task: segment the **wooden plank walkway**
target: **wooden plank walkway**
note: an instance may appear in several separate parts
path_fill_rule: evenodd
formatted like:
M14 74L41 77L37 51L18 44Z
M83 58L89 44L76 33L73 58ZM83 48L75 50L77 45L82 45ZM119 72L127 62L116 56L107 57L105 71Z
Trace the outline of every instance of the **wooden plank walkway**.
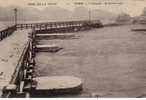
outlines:
M2 94L2 90L4 86L8 85L11 79L17 65L18 61L19 60L24 48L26 43L27 43L28 39L28 32L31 30L18 30L16 31L12 34L12 35L0 42L0 97Z

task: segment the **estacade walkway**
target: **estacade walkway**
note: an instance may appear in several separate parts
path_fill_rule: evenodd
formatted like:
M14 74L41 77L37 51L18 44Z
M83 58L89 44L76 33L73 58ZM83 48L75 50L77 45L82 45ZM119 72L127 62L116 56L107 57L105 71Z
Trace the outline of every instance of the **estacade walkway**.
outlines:
M10 36L1 41L0 42L0 97L2 94L2 90L4 86L8 85L11 79L17 65L18 61L19 60L25 46L28 40L28 33L32 30L18 30L16 31Z

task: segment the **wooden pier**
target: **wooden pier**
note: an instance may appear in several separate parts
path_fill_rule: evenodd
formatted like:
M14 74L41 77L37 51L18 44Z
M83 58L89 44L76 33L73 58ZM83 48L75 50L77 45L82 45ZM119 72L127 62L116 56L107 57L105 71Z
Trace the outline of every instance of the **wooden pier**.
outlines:
M86 30L93 28L98 28L103 26L99 20L89 21L85 20L83 21L74 21L58 22L38 23L18 24L14 26L8 28L0 32L0 40L1 40L13 33L16 29L22 29L20 30L27 29L32 29L26 33L25 32L25 36L28 35L24 40L24 42L22 38L23 45L21 51L19 55L15 61L15 65L11 68L13 68L8 75L8 81L1 87L2 97L28 97L32 94L32 90L35 93L41 93L42 94L49 91L53 89L55 89L55 91L61 91L63 93L69 93L74 91L75 93L79 93L82 89L82 81L78 78L71 76L57 76L54 80L54 77L50 77L46 76L45 80L41 81L39 81L43 78L35 77L34 76L35 56L37 52L48 52L55 53L59 51L64 48L54 44L52 45L41 45L37 44L37 40L48 38L46 39L64 39L73 38L75 34L64 34L64 32L70 32ZM7 74L6 70L4 68L3 72ZM56 83L51 83L58 80L58 84ZM46 84L45 82L49 82L50 84ZM23 32L18 35L20 35L24 34ZM45 86L47 88L44 88L44 84ZM39 79L38 81L35 79ZM13 65L9 66L10 67ZM61 90L66 90L64 91Z
M27 42L23 51L22 51L17 64L15 70L13 74L11 72L11 74L13 77L9 79L10 81L10 82L3 86L3 93L2 97L28 97L32 96L37 97L35 96L46 97L52 95L52 93L55 94L61 94L80 93L80 92L82 89L82 82L79 78L71 76L54 76L38 77L34 77L35 58L35 54L38 52L53 52L53 53L58 51L62 48L56 45L36 45L38 44L34 43L36 38L35 39L36 34L35 30L31 32L30 33L28 36Z
M47 33L45 32L49 33L48 32L50 33L63 32L76 31L85 30L93 28L96 28L103 27L102 23L98 20L93 20L91 21L85 20L81 21L72 21L58 22L38 23L34 23L22 24L18 24L17 27L19 29L27 29L31 28L32 30L32 28L36 30L36 32L41 33Z
M54 80L59 82L60 83L56 85L56 83L51 84L50 82L54 82L51 80L55 78L47 78L49 83L49 84L44 83L40 81L35 81L34 78L39 79L36 77L34 77L35 55L38 52L48 52L55 53L62 49L64 49L63 48L57 45L39 45L35 42L39 39L45 37L53 39L65 39L74 37L74 35L72 34L61 34L61 32L70 32L86 30L93 28L103 27L99 20L95 20L97 21L78 21L58 22L40 23L22 24L18 24L1 31L0 34L0 40L1 40L12 34L16 29L30 29L33 31L25 33L25 36L28 35L24 40L22 46L23 44L21 51L19 55L15 61L15 65L10 65L6 67L6 68L11 67L10 72L5 70L5 68L0 71L2 71L6 74L7 81L1 80L5 83L1 87L1 91L2 97L29 97L32 93L31 91L38 93L41 91L41 95L42 93L50 91L50 89L54 88L56 92L62 90L62 85L61 87L59 86L63 84L63 90L62 93L70 93L70 91L77 93L79 93L82 89L82 83L80 79L78 78L66 76L64 77L58 76L56 80ZM44 84L46 85L46 89L43 88ZM18 34L20 35L24 34L23 32ZM66 77L70 77L67 80ZM73 85L69 85L73 83L75 83ZM60 32L60 34L55 33ZM42 85L37 85L37 84L41 84ZM7 65L7 61L5 61L6 63ZM17 35L16 33L14 36ZM11 41L12 40L8 41L11 42ZM47 80L43 80L46 81L48 81ZM73 81L70 80L75 80ZM70 82L69 84L67 83Z

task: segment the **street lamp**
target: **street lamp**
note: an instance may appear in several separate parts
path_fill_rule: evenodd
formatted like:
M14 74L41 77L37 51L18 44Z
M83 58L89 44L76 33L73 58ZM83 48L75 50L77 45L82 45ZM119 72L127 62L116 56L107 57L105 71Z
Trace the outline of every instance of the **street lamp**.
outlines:
M17 10L18 12L17 8L14 8L14 15L15 19L14 20L16 26L17 24Z
M91 10L89 8L89 21L91 21Z

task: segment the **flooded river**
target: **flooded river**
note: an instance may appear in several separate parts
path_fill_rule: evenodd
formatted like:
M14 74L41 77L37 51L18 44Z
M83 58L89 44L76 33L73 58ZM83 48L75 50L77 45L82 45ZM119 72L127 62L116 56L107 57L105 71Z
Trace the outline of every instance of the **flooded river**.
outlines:
M83 92L79 95L70 95L70 97L90 97L93 95L97 95L101 97L136 97L146 95L146 32L132 32L130 28L137 27L133 25L124 25L126 26L108 27L102 28L85 31L74 33L78 38L77 39L57 40L47 40L39 41L40 44L58 44L59 46L65 48L60 51L56 53L38 53L36 56L36 72L37 76L51 76L58 75L56 76L64 75L75 76L81 78L83 82ZM142 26L145 27L146 29L146 26Z

